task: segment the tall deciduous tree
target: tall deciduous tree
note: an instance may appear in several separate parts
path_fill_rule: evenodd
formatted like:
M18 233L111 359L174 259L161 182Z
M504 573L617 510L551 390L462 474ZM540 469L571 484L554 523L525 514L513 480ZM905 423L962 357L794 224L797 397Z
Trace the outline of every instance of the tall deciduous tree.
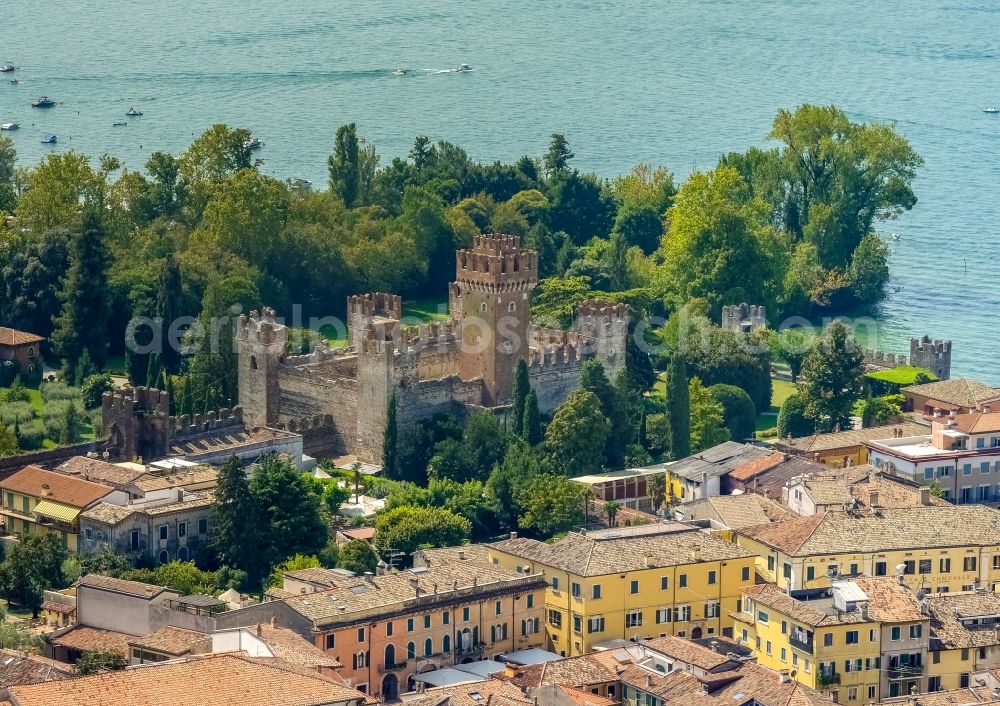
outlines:
M67 229L61 228L18 238L11 236L9 242L9 258L0 269L0 317L8 326L47 337L52 333L54 319L61 307L60 297L61 282L69 265L69 244L72 236Z
M585 389L578 389L572 393L566 401L557 408L545 436L545 445L552 466L565 475L577 475L596 472L603 466L604 452L610 426L609 422L601 410L601 402L595 394Z
M339 553L336 567L348 570L360 575L366 572L375 572L379 559L378 555L370 543L364 540L352 540L339 549Z
M691 404L689 394L689 384L685 359L679 354L674 354L671 359L668 372L667 387L667 409L670 428L670 448L671 456L676 460L690 455L691 441Z
M569 161L575 157L574 153L570 150L568 142L563 134L557 133L551 135L550 145L543 161L544 170L549 177L559 173L568 171L569 167Z
M782 440L810 435L815 431L815 424L805 415L805 405L799 394L793 393L787 397L780 407L776 422L777 430L777 436Z
M64 586L64 577L62 567L68 555L58 534L52 531L38 534L27 534L7 549L6 558L0 566L0 587L6 599L32 611L33 617L37 618L42 604L44 591Z
M691 414L691 451L695 453L727 441L730 437L730 432L724 425L723 407L704 386L698 378L694 377L689 382L689 395Z
M427 507L402 506L380 514L376 520L375 546L381 551L385 552L391 550L410 554L423 546L442 547L459 545L468 541L471 530L471 524L467 519L443 508Z
M346 206L350 208L367 203L372 186L378 159L373 146L366 144L358 138L356 124L351 123L341 126L336 133L333 154L329 157L328 165L330 188L332 192L340 196Z
M847 327L841 321L833 321L816 341L803 363L802 372L803 379L799 387L806 414L815 424L818 431L829 432L836 428L851 429L854 403L863 395L863 355Z
M238 458L233 456L224 463L220 470L213 507L212 533L210 541L217 557L224 564L235 566L245 571L253 587L266 575L269 568L263 551L264 535L268 530L259 512L259 508L251 493L247 476Z
M752 401L747 393L740 388L732 385L717 384L707 388L716 402L722 406L723 410L724 424L733 439L739 441L753 439L756 428L756 412Z
M518 492L518 504L522 511L518 525L545 537L568 530L584 523L584 496L588 489L564 476L543 474L534 476L521 485Z
M13 212L17 198L14 183L16 160L16 154L12 140L4 135L0 140L0 211Z
M88 349L95 364L101 368L106 360L108 348L108 330L111 310L107 274L113 260L105 242L105 233L97 214L89 212L85 217L82 229L71 241L69 255L70 265L61 291L62 311L54 321L55 327L52 336L52 343L57 354L64 358L69 370L73 370L84 349Z
M629 443L633 441L633 429L619 394L607 378L602 364L597 358L591 358L584 363L580 380L580 387L593 393L599 399L601 412L609 423L609 428L604 456L608 466L614 468L620 467L623 462L625 449Z

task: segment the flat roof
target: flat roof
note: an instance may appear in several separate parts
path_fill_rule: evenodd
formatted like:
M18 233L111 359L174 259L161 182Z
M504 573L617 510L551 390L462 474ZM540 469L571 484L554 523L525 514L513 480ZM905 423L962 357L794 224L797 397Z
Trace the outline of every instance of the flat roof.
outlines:
M564 658L559 654L538 648L530 648L511 652L501 656L504 661L524 666L562 660Z
M451 667L444 668L421 674L415 674L411 677L414 681L424 683L433 686L445 686L462 684L483 681L483 677Z
M579 483L588 485L617 480L661 474L666 472L666 464L658 464L652 466L623 469L594 474L589 474L571 478L572 481Z

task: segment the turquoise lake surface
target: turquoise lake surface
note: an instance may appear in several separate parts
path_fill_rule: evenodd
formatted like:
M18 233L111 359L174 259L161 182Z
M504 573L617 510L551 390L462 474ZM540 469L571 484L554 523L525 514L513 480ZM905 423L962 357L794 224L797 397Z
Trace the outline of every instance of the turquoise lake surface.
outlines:
M724 152L764 144L775 111L805 102L837 104L856 120L894 121L927 161L916 185L919 202L912 212L879 227L894 248L892 294L880 313L879 343L888 350L907 353L911 334L954 340L953 374L971 375L999 385L1000 259L1000 116L982 112L987 105L1000 104L1000 3L995 0L824 0L687 0L683 2L505 1L358 2L227 0L152 2L136 0L10 2L0 14L0 61L22 66L0 80L0 122L19 121L22 130L11 134L23 164L32 164L53 149L115 154L135 169L155 150L180 151L215 121L249 128L267 144L259 153L265 172L281 178L306 178L323 187L334 130L354 120L363 136L375 142L384 161L406 154L418 133L455 142L481 161L543 154L551 132L564 132L577 156L573 166L608 177L622 173L641 160L666 166L682 178L694 169L711 167ZM61 104L45 111L28 107L32 98L45 94ZM40 144L41 132L57 133L58 145ZM140 118L124 117L130 105L146 113ZM468 74L449 71L463 62L474 67ZM407 76L392 75L397 66L411 70Z

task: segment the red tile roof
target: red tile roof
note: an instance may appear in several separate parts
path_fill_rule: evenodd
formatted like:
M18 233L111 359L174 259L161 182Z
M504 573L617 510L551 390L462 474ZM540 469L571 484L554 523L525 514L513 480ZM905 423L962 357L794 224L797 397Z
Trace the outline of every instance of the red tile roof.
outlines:
M28 466L0 482L0 489L38 498L42 498L74 507L84 508L114 491L113 487L87 481L63 474L45 470L35 466Z
M767 456L755 459L736 467L729 475L731 478L742 481L747 481L782 462L785 458L784 454L776 452Z
M43 337L30 333L6 327L0 327L0 345L13 346L17 346L40 342L45 340Z

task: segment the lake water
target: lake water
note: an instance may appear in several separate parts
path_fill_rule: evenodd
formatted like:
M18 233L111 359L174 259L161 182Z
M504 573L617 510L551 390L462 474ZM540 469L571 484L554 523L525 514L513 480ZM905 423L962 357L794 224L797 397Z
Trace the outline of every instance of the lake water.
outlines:
M12 134L23 163L33 163L53 148L113 154L137 168L154 149L178 152L214 121L250 128L267 144L259 154L269 175L325 182L326 159L336 126L354 120L386 159L406 153L417 133L461 144L475 159L490 160L544 153L550 132L565 132L576 154L575 166L607 176L623 173L639 160L665 165L681 176L714 164L721 153L764 144L775 110L804 102L835 103L857 120L894 120L927 161L916 186L920 201L912 212L883 228L902 237L893 243L893 294L882 311L881 347L906 352L911 334L954 340L954 371L1000 384L995 359L1000 302L999 116L983 114L982 107L1000 102L1000 4L994 0L826 0L687 0L683 2L511 0L499 3L435 0L420 3L228 0L189 2L47 0L43 3L8 3L0 17L0 61L20 64L19 85L0 84L0 122L18 121L23 129ZM46 112L29 108L30 99L43 93L63 104ZM123 127L111 127L132 104L146 113ZM58 133L58 146L41 145L41 131ZM446 72L462 62L475 67L469 74ZM391 74L398 65L413 70L402 78Z

